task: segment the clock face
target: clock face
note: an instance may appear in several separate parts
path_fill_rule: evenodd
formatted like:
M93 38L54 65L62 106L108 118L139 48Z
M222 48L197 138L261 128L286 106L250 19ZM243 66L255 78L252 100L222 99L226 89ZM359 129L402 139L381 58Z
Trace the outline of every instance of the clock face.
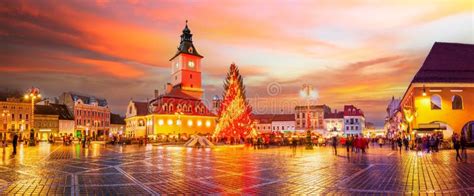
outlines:
M193 53L193 47L189 47L188 50L189 53Z
M195 66L193 61L189 61L188 64L189 69L190 68L194 68L194 66Z

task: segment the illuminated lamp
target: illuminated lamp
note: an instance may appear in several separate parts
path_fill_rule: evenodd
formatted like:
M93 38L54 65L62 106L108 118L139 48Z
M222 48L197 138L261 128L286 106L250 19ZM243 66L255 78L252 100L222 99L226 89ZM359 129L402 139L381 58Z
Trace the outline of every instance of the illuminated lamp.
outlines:
M197 126L202 126L202 121L200 120L197 121Z
M177 119L176 123L177 125L181 125L181 120L179 119Z
M188 126L192 126L193 125L193 121L192 120L188 120L187 123Z
M210 127L211 123L208 119L206 122L206 127Z
M427 96L426 89L425 90L425 85L423 85L422 96Z
M164 123L164 122L161 118L158 122L158 123L161 127Z
M174 122L170 119L168 119L167 123L168 125L172 125L173 123Z

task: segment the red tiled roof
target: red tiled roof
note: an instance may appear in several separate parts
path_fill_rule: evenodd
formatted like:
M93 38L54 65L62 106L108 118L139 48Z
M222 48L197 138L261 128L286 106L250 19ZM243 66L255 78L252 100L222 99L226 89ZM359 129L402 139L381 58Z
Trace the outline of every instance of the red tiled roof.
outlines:
M295 119L295 115L293 114L275 114L273 118L273 121L294 121Z
M261 124L269 124L273 121L294 121L295 119L295 115L293 114L252 114L251 117L252 120L256 120Z
M259 121L258 122L258 123L263 124L270 124L273 118L273 114L253 114L249 117L253 120Z
M436 42L431 49L431 50L420 69L413 78L412 83L438 82L457 83L474 83L474 45L472 44L448 43Z
M359 109L352 105L345 105L344 108L344 116L364 116L364 113Z
M146 102L134 102L135 106L135 107L137 110L137 115L140 116L144 116L148 114L149 114L148 107L148 103Z
M164 94L158 97L159 98L175 98L189 100L200 100L196 98L187 94L183 93L179 88L180 87L176 86L172 88L172 90L168 93Z
M326 119L342 118L344 118L344 112L338 112L336 113L326 113L324 117Z

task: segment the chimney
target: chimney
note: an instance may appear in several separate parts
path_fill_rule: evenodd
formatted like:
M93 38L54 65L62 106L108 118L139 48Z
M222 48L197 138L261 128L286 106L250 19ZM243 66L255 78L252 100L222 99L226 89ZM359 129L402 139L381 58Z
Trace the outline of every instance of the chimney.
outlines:
M158 98L159 94L159 92L156 88L154 91L154 98Z
M170 93L172 89L172 87L171 83L167 83L166 88L166 93Z

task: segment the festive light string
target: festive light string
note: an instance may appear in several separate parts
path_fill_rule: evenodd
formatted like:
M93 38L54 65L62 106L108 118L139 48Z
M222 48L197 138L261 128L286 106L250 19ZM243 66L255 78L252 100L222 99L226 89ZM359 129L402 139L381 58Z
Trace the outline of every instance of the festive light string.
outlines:
M248 103L245 99L245 94L243 82L242 77L241 77L235 64L231 64L229 72L224 83L224 88L225 90L222 104L218 111L219 120L215 131L213 135L218 136L230 138L231 137L244 137L249 134L253 134L251 125L252 123L250 117L251 112L251 108Z

